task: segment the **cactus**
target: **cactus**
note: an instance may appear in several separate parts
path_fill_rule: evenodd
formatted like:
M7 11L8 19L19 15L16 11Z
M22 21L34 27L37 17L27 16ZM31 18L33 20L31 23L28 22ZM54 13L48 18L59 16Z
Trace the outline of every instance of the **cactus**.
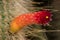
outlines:
M35 5L36 4L38 5L39 4L40 5L40 3L42 4L45 3L43 1L42 2L36 2L32 0L0 0L0 26L2 27L0 29L1 29L1 34L0 35L1 35L1 39L0 40L35 40L34 38L36 38L36 40L48 40L48 39L45 33L42 32L39 32L39 30L44 30L44 29L42 29L40 25L34 25L33 23L32 25L28 25L26 28L22 29L22 30L15 34L10 34L8 31L9 30L10 22L11 22L11 20L13 20L13 18L15 18L17 16L28 12L34 12L39 10L44 9L48 7L49 8L49 6L47 6L44 4L43 6L37 6ZM36 32L37 31L37 32ZM1 34L2 34L2 35Z

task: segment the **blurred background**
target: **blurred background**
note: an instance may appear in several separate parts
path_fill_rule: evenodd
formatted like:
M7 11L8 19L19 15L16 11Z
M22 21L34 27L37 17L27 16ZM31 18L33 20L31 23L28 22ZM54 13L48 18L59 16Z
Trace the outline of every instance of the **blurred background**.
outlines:
M60 0L0 0L0 40L60 40L60 31L56 31L50 32L47 30L60 30ZM18 16L25 13L34 12L42 10L46 10L44 9L49 10L52 12L53 18L52 16L53 19L51 23L49 23L53 26L47 26L45 27L40 25L36 25L32 24L33 25L28 25L28 26L17 33L15 34L11 34L8 32L10 25L10 23L13 19L14 18L17 16ZM40 30L46 30L49 32L37 32Z

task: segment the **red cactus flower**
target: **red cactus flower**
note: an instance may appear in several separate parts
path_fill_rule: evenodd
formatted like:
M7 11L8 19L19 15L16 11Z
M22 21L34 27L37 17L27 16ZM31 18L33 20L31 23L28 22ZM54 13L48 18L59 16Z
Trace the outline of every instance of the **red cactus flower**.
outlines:
M35 24L45 24L49 22L50 22L51 17L51 13L48 11L44 11L46 10L42 11L30 13L23 14L17 17L13 20L12 21L10 25L10 32L13 33L14 33L23 28L25 28L23 27L28 25Z

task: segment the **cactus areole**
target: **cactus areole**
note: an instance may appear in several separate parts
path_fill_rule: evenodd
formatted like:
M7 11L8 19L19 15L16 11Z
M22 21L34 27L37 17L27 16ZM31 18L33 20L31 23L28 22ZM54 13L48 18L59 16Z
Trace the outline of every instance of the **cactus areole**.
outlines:
M51 16L52 15L51 12L44 10L42 11L34 12L30 13L26 13L19 16L13 19L10 24L10 32L13 33L17 32L18 31L28 25L35 24L42 24L43 25L48 23L52 20L49 19L52 19Z

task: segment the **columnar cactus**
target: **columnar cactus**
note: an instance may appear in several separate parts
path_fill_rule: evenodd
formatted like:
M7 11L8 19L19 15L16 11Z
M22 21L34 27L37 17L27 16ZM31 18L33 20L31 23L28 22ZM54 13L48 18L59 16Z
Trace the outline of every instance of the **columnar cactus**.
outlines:
M26 20L25 21L24 20L22 22L24 22L24 24L23 25L25 25L25 23L27 24L29 24L29 22L33 21L30 18L31 18L29 15L31 15L32 16L32 14L36 16L32 17L34 21L33 23L39 23L40 22L40 24L45 24L46 22L48 22L47 20L46 22L41 22L42 20L41 21L37 18L38 16L37 15L40 15L40 13L39 12L36 12L36 14L35 13L27 13L27 12L33 12L34 11L35 12L37 9L42 9L40 7L34 7L33 4L39 4L39 2L33 2L32 0L0 0L1 3L0 3L0 16L1 18L0 18L0 26L2 27L0 29L2 29L1 31L3 32L1 34L2 34L2 37L1 37L2 39L0 39L0 40L11 40L12 39L12 40L25 40L26 38L25 38L25 34L28 34L27 36L30 34L28 32L30 31L26 29L24 30L24 29L22 31L19 32L17 34L13 36L13 35L11 36L11 35L10 36L8 32L10 27L9 27L10 24L9 24L15 16L15 17L17 16L24 13L27 13L28 19L30 19L28 22L28 23L25 22ZM41 35L42 36L42 40L48 40L45 38L46 37L46 35L44 35L45 33L41 33L41 34L39 34L39 36ZM50 15L48 20L50 21ZM34 17L38 19L34 20ZM23 31L28 31L27 33L26 32L23 32ZM46 18L48 18L48 16L46 16ZM16 21L18 24L19 22ZM11 26L14 26L14 25L11 25ZM32 28L29 28L29 29L32 29ZM32 36L34 33L32 33ZM41 14L43 16L43 14ZM38 26L39 28L40 26ZM19 25L16 25L19 26ZM38 35L38 34L35 34ZM37 13L39 13L37 14ZM12 22L12 23L14 23ZM42 2L43 3L43 2ZM11 15L12 14L12 15ZM45 16L44 16L45 17ZM20 17L19 17L20 18ZM39 17L40 18L40 17ZM43 18L42 18L43 19ZM18 20L18 19L17 19ZM38 21L37 20L38 20ZM44 20L45 21L45 20ZM36 26L37 27L37 26ZM12 29L11 29L12 30ZM39 29L40 30L40 29ZM38 31L38 30L37 30ZM30 33L31 34L31 33ZM24 35L23 34L24 34ZM19 35L19 36L18 36ZM17 37L17 38L16 38Z

